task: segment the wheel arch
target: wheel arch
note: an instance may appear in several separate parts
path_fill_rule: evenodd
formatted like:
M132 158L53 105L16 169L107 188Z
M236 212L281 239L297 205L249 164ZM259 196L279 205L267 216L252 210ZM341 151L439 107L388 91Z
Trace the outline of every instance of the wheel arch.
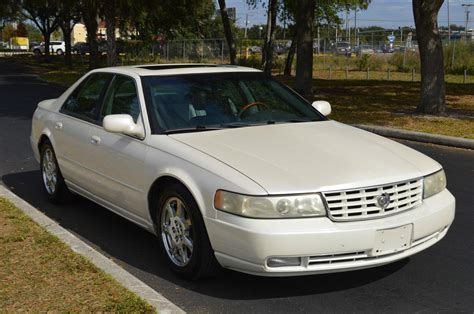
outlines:
M51 144L50 136L44 133L42 134L41 134L38 140L37 147L39 152L40 150L41 152L41 148L43 144L47 141L49 141Z
M175 176L169 174L165 174L155 179L155 180L150 187L147 196L148 209L151 219L154 224L157 222L155 221L158 208L157 209L157 204L161 191L167 186L174 184L178 184L185 188L191 195L194 199L202 216L203 212L199 200L195 192L185 181Z

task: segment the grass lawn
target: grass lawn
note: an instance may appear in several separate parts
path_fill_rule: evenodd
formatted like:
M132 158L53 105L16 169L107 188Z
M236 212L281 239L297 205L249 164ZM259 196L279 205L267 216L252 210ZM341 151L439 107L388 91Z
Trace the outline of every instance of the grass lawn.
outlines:
M330 102L333 108L330 118L341 122L355 124L367 124L405 129L409 130L474 139L474 84L463 84L447 83L446 87L448 111L445 117L413 114L419 100L420 82L414 82L371 80L337 80L313 79L313 100L326 100ZM290 86L294 85L294 79L281 76L276 78Z
M0 198L0 308L2 312L119 312L154 312L153 308L140 298L123 287L113 279L98 269L87 260L74 252L57 238L48 233L5 199Z

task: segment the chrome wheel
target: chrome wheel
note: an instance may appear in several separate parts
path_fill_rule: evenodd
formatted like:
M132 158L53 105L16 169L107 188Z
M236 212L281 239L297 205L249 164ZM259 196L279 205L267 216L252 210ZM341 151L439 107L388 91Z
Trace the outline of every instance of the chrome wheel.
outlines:
M44 185L49 195L55 194L57 184L58 176L57 167L53 153L52 149L48 147L43 151L42 166L42 174Z
M183 201L176 197L169 197L164 203L161 213L161 235L163 244L170 260L176 265L182 267L186 266L190 262L193 252L193 245L194 241L193 234L191 216Z

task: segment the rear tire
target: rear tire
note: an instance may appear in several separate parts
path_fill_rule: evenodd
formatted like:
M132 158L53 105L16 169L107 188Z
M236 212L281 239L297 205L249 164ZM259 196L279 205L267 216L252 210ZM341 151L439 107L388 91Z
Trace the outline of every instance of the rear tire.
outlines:
M65 183L58 164L55 154L54 150L49 140L47 140L40 146L40 166L42 181L42 185L47 195L50 202L56 204L65 202L71 200L71 193L67 187Z
M158 237L162 251L165 256L171 270L181 277L194 280L213 276L220 270L220 266L217 261L210 243L201 213L191 193L183 186L179 184L172 184L164 189L158 199L156 206L158 206L156 221Z
M58 49L57 51L56 49L56 54L59 56L63 55L63 53L62 49Z

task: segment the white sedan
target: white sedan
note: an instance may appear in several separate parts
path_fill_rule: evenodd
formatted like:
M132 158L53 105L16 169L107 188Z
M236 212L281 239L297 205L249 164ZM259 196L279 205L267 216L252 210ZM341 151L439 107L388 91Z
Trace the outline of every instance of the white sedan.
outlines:
M311 105L289 88L255 69L233 66L197 65L149 65L145 66L104 68L89 72L58 98L42 101L35 111L32 124L31 145L40 164L44 189L52 203L64 201L73 193L86 197L157 235L171 269L185 278L199 278L213 274L220 266L256 275L271 276L292 276L352 270L376 266L400 260L430 247L445 236L455 216L455 199L446 188L446 179L442 166L426 156L391 140L327 119L332 107L325 101L316 101Z

